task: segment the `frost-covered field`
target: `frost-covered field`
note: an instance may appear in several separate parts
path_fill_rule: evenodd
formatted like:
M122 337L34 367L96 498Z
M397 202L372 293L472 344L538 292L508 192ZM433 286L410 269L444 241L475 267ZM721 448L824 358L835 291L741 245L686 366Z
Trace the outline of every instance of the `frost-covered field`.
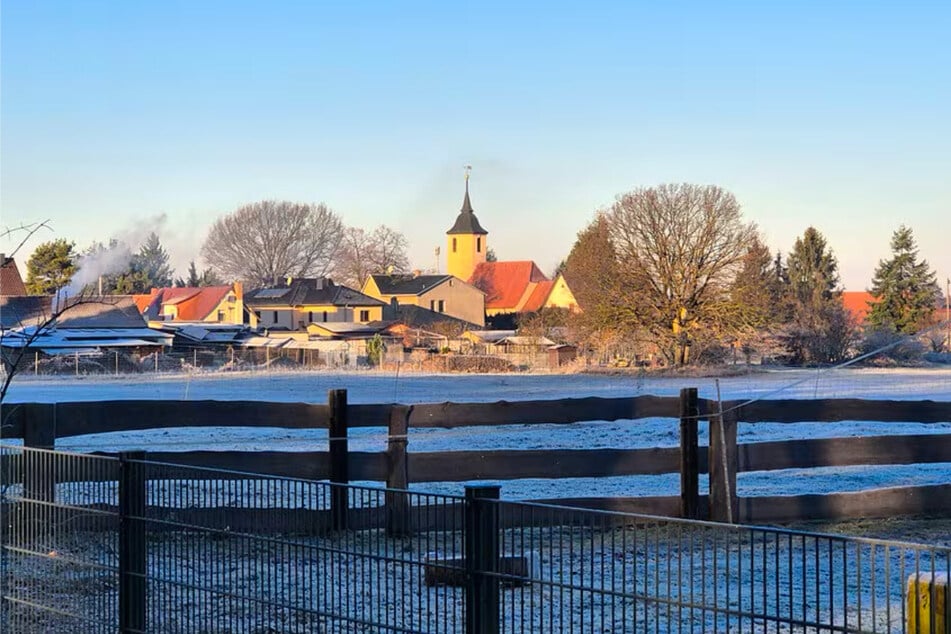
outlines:
M18 376L8 395L8 401L69 401L127 399L175 399L262 400L292 402L326 402L328 389L347 388L350 403L360 403L522 400L596 396L677 395L682 387L698 387L701 397L716 398L717 382L711 378L581 375L424 375L366 372L344 373L305 373L38 379ZM951 369L879 370L848 370L827 371L801 370L763 372L719 379L719 392L724 400L764 398L842 398L951 400ZM409 451L447 451L467 449L626 448L678 445L677 421L651 419L642 421L592 422L569 425L410 430ZM60 440L57 447L82 451L145 448L156 451L219 450L318 450L326 448L325 430L193 428L82 436ZM744 496L851 491L878 487L951 483L951 463L913 466L869 466L745 473L738 476L739 493ZM503 482L503 498L516 499L586 495L609 496L675 494L680 486L677 474L661 476ZM743 424L738 431L740 443L802 438L935 433L951 433L951 425L897 424L845 422L841 423ZM385 449L385 429L353 429L350 447L361 452ZM426 489L444 493L461 493L462 483L426 484ZM706 443L706 429L701 426L701 443Z
M737 532L737 539L726 539L718 527L690 529L675 522L641 523L615 528L560 527L516 530L503 536L503 552L529 556L532 583L503 591L503 631L772 631L832 631L809 623L832 623L868 631L901 631L904 581L913 569L930 570L931 559L911 558L902 548L820 538ZM354 632L387 631L381 623L427 631L459 631L464 597L459 589L423 585L423 558L460 556L459 534L421 534L395 541L375 533L347 532L340 535L285 541L244 536L154 536L150 542L150 624L159 631ZM62 401L128 399L203 399L325 402L328 389L345 387L354 403L517 400L596 396L676 395L682 387L697 386L702 397L716 397L715 380L572 375L401 376L370 373L336 374L315 373L74 380L18 380L9 401ZM59 609L113 619L117 608L113 558L113 535L80 536L55 544L56 557L27 557L10 567L20 597L54 602ZM409 451L512 448L571 448L672 446L678 444L677 421L651 420L562 425L410 431ZM719 380L723 399L782 398L854 398L951 400L951 371L850 371L836 372L773 372ZM326 431L314 430L207 428L93 435L59 440L59 447L84 451L141 448L152 450L310 450L326 448ZM740 495L842 491L911 484L951 483L951 465L885 466L752 473L739 475ZM675 494L680 483L674 476L502 482L505 498ZM951 425L857 423L742 426L740 442L797 438L910 433L951 433ZM947 524L888 527L879 522L872 527L841 525L842 531L947 544ZM386 447L384 429L353 429L352 448L378 451ZM57 615L28 613L38 631L75 631ZM800 624L793 626L761 619L727 617L722 611L773 616ZM461 482L420 486L438 492L461 493ZM62 563L65 555L104 566L101 571ZM936 561L938 571L947 568L947 556ZM705 608L681 610L681 601ZM50 579L67 581L62 591Z

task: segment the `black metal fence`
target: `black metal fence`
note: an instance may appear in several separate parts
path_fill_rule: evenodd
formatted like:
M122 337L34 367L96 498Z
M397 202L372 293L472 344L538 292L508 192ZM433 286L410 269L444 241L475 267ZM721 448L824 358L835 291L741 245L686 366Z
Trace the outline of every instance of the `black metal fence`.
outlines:
M3 520L1 631L28 632L654 632L935 632L947 615L946 574L951 566L950 548L502 501L497 487L468 487L464 497L342 485L151 462L143 452L100 457L3 445L0 449L0 510ZM333 511L345 499L349 512Z

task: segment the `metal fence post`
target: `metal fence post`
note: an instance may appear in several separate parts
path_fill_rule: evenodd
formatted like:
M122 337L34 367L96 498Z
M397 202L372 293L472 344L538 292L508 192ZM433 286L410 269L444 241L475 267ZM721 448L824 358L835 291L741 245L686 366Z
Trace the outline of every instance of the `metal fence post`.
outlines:
M335 531L346 530L348 526L348 486L349 481L348 458L348 430L347 407L347 389L335 389L329 391L328 400L330 410L329 427L329 438L331 495L330 499L331 527Z
M26 448L32 449L51 450L55 449L56 427L56 403L52 404L29 404L24 422L23 443ZM42 451L26 452L26 469L24 485L26 497L47 502L53 501L55 482L51 461L54 457Z
M699 508L699 467L698 444L698 423L699 413L697 388L683 388L680 392L680 439L681 457L680 462L681 484L681 517L689 519L697 519Z
M24 422L23 440L25 449L23 456L24 497L27 501L21 505L20 530L23 536L31 539L48 531L54 518L51 504L55 499L56 471L56 455L51 451L55 448L56 426L56 404L31 404L26 406L27 412Z
M465 529L464 539L466 580L465 634L498 634L500 623L499 579L497 575L500 550L499 542L498 503L500 486L467 486L465 490Z
M140 633L146 631L147 567L146 525L145 520L147 495L146 482L145 451L128 451L119 453L119 630L123 633Z
M408 489L408 463L407 459L408 423L411 407L400 405L394 405L391 410L389 422L387 454L388 463L387 488L392 490L387 492L385 497L386 515L386 530L388 535L396 537L407 536L411 533L410 516L410 507L407 495L396 491Z

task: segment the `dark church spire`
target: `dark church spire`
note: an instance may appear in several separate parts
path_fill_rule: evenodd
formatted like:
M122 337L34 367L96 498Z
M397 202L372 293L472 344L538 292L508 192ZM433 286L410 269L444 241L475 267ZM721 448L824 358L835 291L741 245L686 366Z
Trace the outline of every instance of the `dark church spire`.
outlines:
M480 224L474 213L470 200L469 191L469 177L471 170L471 164L465 167L465 193L463 203L459 214L452 228L446 234L480 234L485 235L488 233Z

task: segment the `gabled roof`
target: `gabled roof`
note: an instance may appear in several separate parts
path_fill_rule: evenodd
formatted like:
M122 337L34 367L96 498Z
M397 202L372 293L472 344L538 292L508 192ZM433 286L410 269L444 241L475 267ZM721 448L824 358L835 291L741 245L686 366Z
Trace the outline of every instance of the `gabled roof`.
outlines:
M202 287L167 287L154 289L147 295L135 295L135 302L141 313L148 319L158 319L162 314L162 306L173 305L177 307L177 320L184 321L201 321L208 317L234 288L229 285Z
M522 309L519 305L531 285L535 283L548 281L548 279L533 261L508 261L504 262L485 262L478 264L468 282L486 293L486 310L494 309L514 312Z
M452 228L446 234L476 234L487 235L488 232L481 226L473 211L470 201L467 179L464 200L459 214Z
M24 296L28 294L14 259L10 257L0 254L0 295L19 296Z
M62 310L56 324L57 329L68 328L139 328L147 326L146 322L136 307L132 296L127 295L101 296L72 299L72 305Z
M452 278L452 275L425 275L398 274L394 275L370 275L382 295L419 295Z
M144 328L146 323L136 306L131 296L106 296L97 297L75 297L68 300L65 306L58 306L54 309L60 313L54 325L56 329L99 328ZM39 325L51 317L54 310L52 296L19 296L17 297L0 297L0 318L3 328L17 328Z
M864 291L846 291L841 293L841 298L844 308L861 324L865 319L870 310L870 304L874 304L876 300L871 293Z
M289 285L262 289L250 292L245 295L245 304L252 307L270 306L291 308L308 305L357 306L383 306L385 303L346 286L338 285L328 278L302 278L292 280Z
M529 297L521 309L525 312L536 312L542 309L548 299L554 284L554 280L545 280L536 283Z

